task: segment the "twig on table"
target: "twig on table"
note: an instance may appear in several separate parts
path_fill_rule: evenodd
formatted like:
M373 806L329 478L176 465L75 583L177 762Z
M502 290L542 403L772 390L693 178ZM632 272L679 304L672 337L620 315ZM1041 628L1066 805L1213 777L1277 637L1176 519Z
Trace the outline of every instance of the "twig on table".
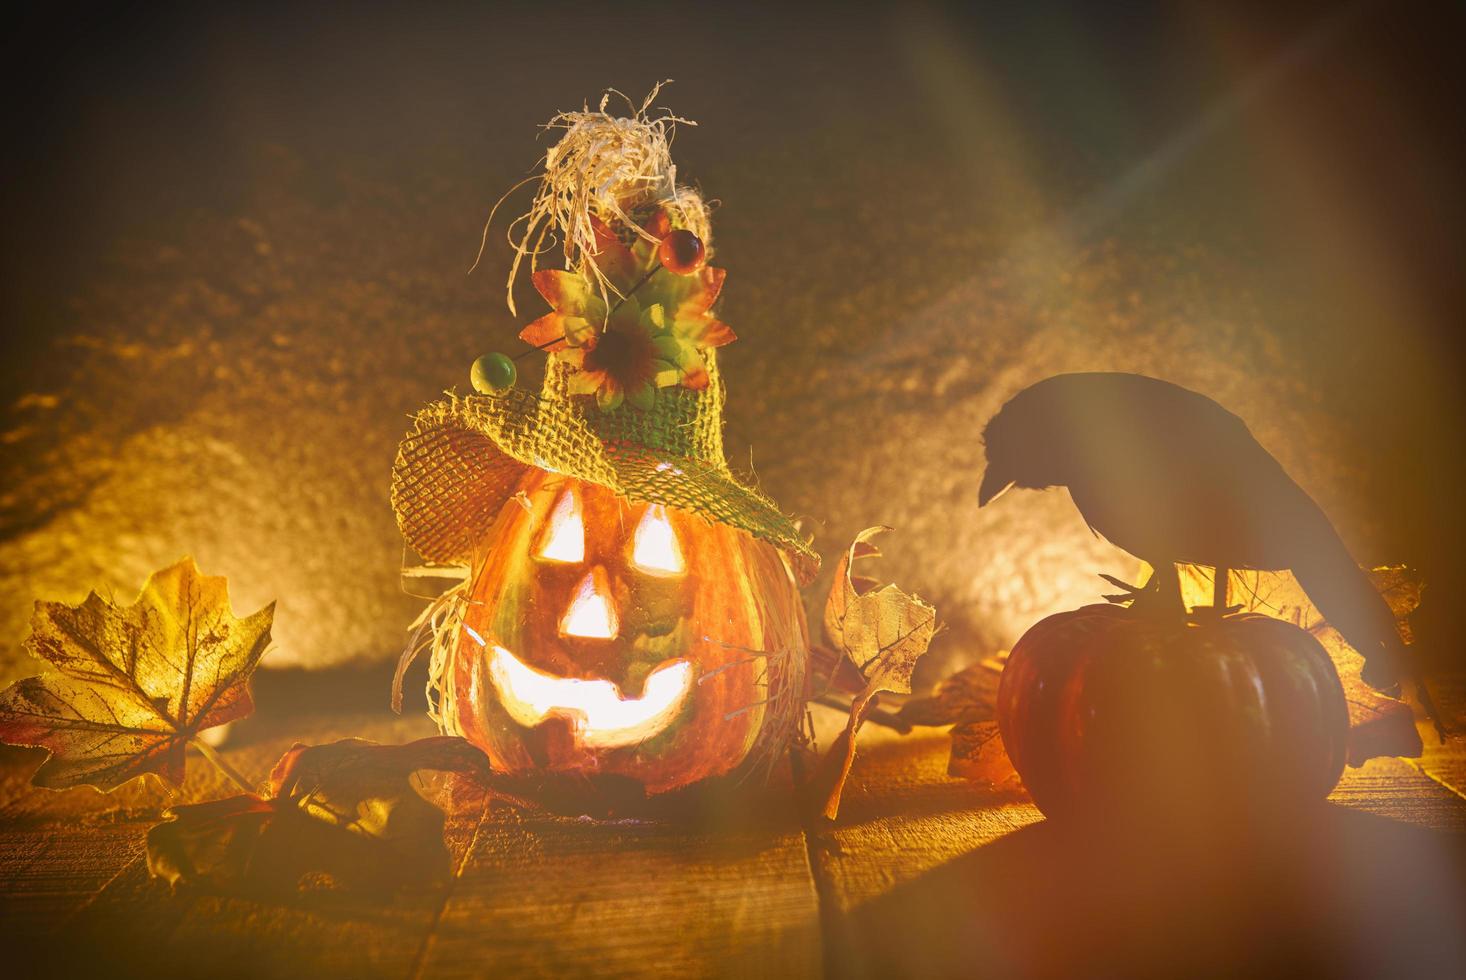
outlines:
M894 713L878 707L869 707L862 716L864 721L890 728L901 734L908 734L913 727ZM836 695L826 694L815 698L814 702L848 714L851 707L851 702Z

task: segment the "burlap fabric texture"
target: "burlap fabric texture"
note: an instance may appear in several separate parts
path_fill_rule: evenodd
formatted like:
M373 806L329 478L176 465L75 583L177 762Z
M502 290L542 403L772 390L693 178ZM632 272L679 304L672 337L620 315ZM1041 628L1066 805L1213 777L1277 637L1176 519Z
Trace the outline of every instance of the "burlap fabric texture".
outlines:
M807 584L818 571L819 557L789 519L765 495L736 481L724 458L721 423L725 394L713 351L706 351L710 384L699 392L679 386L658 389L652 409L642 410L625 403L610 412L599 411L590 397L567 394L568 368L550 357L540 395L514 387L501 394L449 396L422 409L400 446L392 474L392 504L407 544L428 561L465 564L531 466L605 486L632 500L656 502L737 527L782 549L801 584Z

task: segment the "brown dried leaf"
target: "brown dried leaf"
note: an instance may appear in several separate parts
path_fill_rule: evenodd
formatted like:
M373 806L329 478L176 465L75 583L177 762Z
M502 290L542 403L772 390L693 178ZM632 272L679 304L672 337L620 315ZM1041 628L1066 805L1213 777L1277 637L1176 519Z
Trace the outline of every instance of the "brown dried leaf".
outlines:
M254 707L247 682L269 643L274 603L241 620L232 615L225 578L201 575L190 557L151 575L132 606L116 606L91 593L79 606L37 601L26 646L36 656L54 665L56 671L21 680L0 694L0 742L46 748L52 753L31 780L35 785L58 789L86 783L105 791L143 774L154 774L176 787L183 782L186 744L201 731L250 715Z
M910 694L911 676L916 663L925 652L935 631L935 609L917 597L907 594L892 584L859 591L851 574L851 564L858 558L880 554L867 539L891 528L880 526L861 531L839 565L825 609L824 624L826 634L832 644L845 651L867 680L867 690Z
M995 721L983 721L955 726L952 730L952 745L948 771L949 775L990 784L996 789L1015 790L1019 788L1019 777L1007 755Z
M1411 644L1413 640L1409 617L1420 605L1425 587L1425 583L1416 570L1403 565L1375 567L1369 574L1373 583L1387 603L1396 618L1396 624L1404 643Z
M990 657L969 666L943 680L932 695L908 700L896 714L896 718L909 725L933 727L993 720L997 694L1004 661L998 657Z
M1324 629L1331 629L1291 573L1286 571L1233 570L1230 589L1230 601L1241 606L1243 611L1256 612L1285 620L1317 634ZM1411 642L1408 617L1420 606L1425 584L1416 570L1403 564L1372 568L1367 574L1394 614L1404 642ZM1179 565L1184 603L1188 606L1210 605L1212 601L1211 571L1195 565Z
M869 538L891 528L882 526L861 530L839 563L825 608L824 627L827 638L858 667L867 684L853 699L847 725L818 771L814 785L814 796L822 801L820 812L827 819L835 819L855 751L855 738L867 710L879 691L910 694L912 673L918 660L927 650L936 628L934 607L890 584L876 588L869 579L853 577L850 567L855 560L880 554Z
M149 872L175 886L182 884L214 889L265 892L293 891L308 881L332 881L349 890L387 890L437 881L449 872L450 858L443 840L444 813L413 787L413 775L424 770L486 774L489 766L483 754L462 738L438 736L400 745L380 745L355 737L320 746L295 745L283 756L271 774L267 796L246 794L219 801L173 807L165 815L167 819L150 830L147 841Z
M1347 761L1350 766L1358 767L1374 757L1391 756L1415 758L1423 754L1423 744L1415 724L1414 713L1409 704L1376 691L1355 675L1341 676L1348 707L1349 723Z
M867 681L842 650L823 644L811 644L809 673L811 678L811 689L816 700L826 696L843 696L851 698L864 691Z

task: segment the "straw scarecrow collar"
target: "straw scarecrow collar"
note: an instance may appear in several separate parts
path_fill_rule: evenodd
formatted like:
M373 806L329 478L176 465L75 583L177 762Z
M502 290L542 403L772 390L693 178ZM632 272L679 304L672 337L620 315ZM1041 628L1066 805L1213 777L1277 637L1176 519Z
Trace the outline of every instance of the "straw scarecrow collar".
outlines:
M724 457L721 422L725 393L714 349L734 336L709 310L723 281L723 270L707 268L682 279L655 266L658 241L675 228L692 229L704 243L710 234L706 208L695 191L676 185L667 147L672 116L652 118L646 114L655 90L629 120L612 118L603 111L562 114L550 123L568 131L546 154L546 172L515 252L523 257L541 220L566 243L566 270L535 272L534 284L556 310L531 323L520 336L550 353L540 394L514 388L462 397L452 394L420 411L398 451L393 473L392 503L407 544L429 561L466 564L532 467L610 488L630 500L656 502L739 528L781 549L801 583L813 579L820 560L800 532L770 499L735 479ZM608 382L597 374L596 346L629 308L644 320L650 361L643 383ZM640 289L653 276L654 289Z

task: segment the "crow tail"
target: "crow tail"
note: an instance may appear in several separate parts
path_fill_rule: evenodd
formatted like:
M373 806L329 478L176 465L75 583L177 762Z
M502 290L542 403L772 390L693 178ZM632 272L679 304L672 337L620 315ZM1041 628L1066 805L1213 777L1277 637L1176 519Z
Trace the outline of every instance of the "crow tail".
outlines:
M1369 577L1352 558L1332 527L1326 524L1311 539L1304 553L1297 558L1292 570L1295 577L1324 618L1366 660L1361 673L1362 680L1377 689L1396 695L1402 674L1408 672L1416 690L1417 698L1444 742L1448 731L1419 672L1408 664L1409 657L1399 633L1394 614Z
M1387 690L1399 684L1406 656L1393 613L1368 576L1353 559L1332 528L1326 524L1311 536L1295 560L1292 570L1297 580L1328 623L1337 630L1348 643L1364 657L1363 679L1376 689Z

